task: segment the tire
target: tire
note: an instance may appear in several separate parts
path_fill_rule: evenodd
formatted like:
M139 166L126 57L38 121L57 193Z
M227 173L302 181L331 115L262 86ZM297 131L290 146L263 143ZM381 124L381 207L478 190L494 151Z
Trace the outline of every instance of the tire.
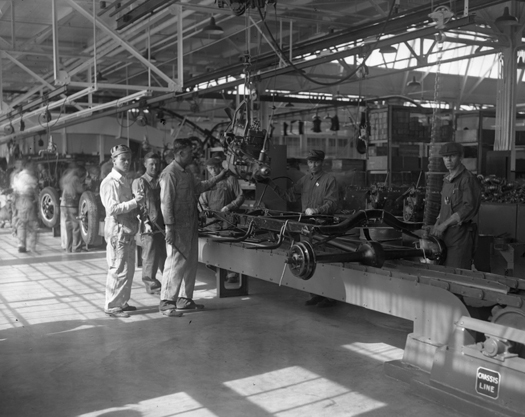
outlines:
M45 226L51 228L55 227L59 225L60 215L60 204L59 195L56 189L52 187L46 187L39 193L38 204L38 209L39 217L44 225Z
M92 191L86 191L80 196L78 215L79 214L81 235L86 245L95 245L98 238L99 220L101 212L97 203L97 198Z

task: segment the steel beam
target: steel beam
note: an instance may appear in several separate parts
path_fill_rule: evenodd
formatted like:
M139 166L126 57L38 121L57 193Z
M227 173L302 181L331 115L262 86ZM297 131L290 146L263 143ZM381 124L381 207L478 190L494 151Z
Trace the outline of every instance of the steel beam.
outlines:
M426 372L430 372L436 350L447 342L454 329L454 323L463 316L469 316L468 311L459 298L445 289L422 284L417 281L390 276L388 272L381 269L350 264L341 265L329 264L320 264L312 278L307 281L300 280L291 274L286 268L281 284L298 290L316 294L409 320L414 323L414 330L407 338L403 362L418 367ZM211 239L199 238L199 261L203 263L268 281L277 284L282 273L286 255L284 251L255 249L247 250L238 245L213 242Z
M137 59L144 65L150 69L167 83L170 90L175 91L180 90L180 86L173 80L163 72L153 65L146 59L134 48L120 38L118 34L102 22L93 18L84 8L80 6L73 0L67 0L67 2L73 6L79 13L90 21L109 36L120 46L127 51Z

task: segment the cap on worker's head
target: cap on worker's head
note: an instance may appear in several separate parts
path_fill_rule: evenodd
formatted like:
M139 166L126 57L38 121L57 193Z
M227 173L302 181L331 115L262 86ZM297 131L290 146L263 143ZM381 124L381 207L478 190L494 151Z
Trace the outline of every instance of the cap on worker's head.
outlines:
M325 152L321 150L310 150L308 153L307 158L305 159L310 160L319 161L323 161L325 157Z
M462 155L463 153L463 147L460 143L454 142L450 142L443 144L440 149L439 154L441 156L447 156L457 154Z
M124 145L117 145L113 147L112 147L110 153L111 151L111 157L114 158L118 156L119 155L126 153L131 153L131 149L128 146Z
M208 159L205 163L206 166L221 166L222 164L222 159L216 156Z

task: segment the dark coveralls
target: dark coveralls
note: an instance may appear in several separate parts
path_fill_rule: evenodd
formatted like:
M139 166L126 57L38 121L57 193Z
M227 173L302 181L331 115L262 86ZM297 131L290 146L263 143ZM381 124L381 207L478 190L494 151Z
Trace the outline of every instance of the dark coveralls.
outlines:
M77 219L79 206L80 197L84 190L84 188L77 174L72 171L72 172L67 173L61 181L63 190L60 207L61 212L61 216L63 216L65 224L66 242L66 252L80 252L83 244L80 221Z
M165 224L173 227L175 231L175 245L167 245L167 256L162 277L162 287L160 299L176 302L178 308L183 308L192 300L193 296L198 265L198 213L197 206L198 196L212 187L215 183L212 179L205 181L200 181L190 172L179 165L176 161L172 161L162 172L159 179L161 186L161 208Z
M288 194L301 195L301 204L303 213L308 208L312 208L318 210L318 214L333 214L337 210L338 202L338 189L335 177L323 171L314 175L309 173L300 178L297 182L288 192Z
M308 208L316 209L319 214L331 214L335 213L338 207L338 189L335 177L321 170L316 174L309 173L300 178L294 186L288 190L288 194L293 193L294 195L301 194L301 204L303 213ZM310 294L315 303L325 302L333 306L334 300L314 294Z
M447 256L444 266L467 269L471 269L472 262L476 248L478 236L478 231L477 224L473 221L479 210L481 202L481 188L474 175L461 164L458 172L456 176L450 179L450 175L445 176L441 196L441 206L437 224L439 224L449 218L452 214L457 213L460 219L460 223L449 227L445 231L442 238L447 249Z
M231 176L217 183L212 189L201 194L199 200L200 208L205 211L207 210L220 211L227 206L229 210L238 209L243 203L245 199L242 190L238 181L234 176ZM212 230L217 230L222 227L216 223L208 227Z
M164 222L161 210L160 195L160 182L146 173L133 182L133 195L139 193L144 195L144 201L140 208L140 224L139 229L142 248L142 279L146 286L146 290L150 293L158 289L160 290L161 284L156 278L157 270L163 271L166 258L166 244L164 234ZM146 233L146 223L151 227L151 233Z

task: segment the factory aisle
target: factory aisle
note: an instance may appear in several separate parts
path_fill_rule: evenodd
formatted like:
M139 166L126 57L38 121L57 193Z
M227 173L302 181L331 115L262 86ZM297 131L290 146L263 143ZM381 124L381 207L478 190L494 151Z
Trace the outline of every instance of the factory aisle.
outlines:
M303 306L307 294L259 280L250 280L250 296L217 299L214 273L200 265L195 297L205 304L206 310L187 313L181 318L167 318L157 312L158 299L146 293L137 270L132 292L132 304L139 308L129 319L107 318L102 311L106 270L104 250L71 255L61 252L59 238L53 238L50 232L41 233L38 254L19 254L8 230L0 229L0 415L53 417L90 416L119 417L162 416L200 417L337 416L389 417L396 416L454 417L457 412L412 395L409 386L384 376L383 362L401 358L406 336L411 330L411 323L354 306L342 304L330 309Z

